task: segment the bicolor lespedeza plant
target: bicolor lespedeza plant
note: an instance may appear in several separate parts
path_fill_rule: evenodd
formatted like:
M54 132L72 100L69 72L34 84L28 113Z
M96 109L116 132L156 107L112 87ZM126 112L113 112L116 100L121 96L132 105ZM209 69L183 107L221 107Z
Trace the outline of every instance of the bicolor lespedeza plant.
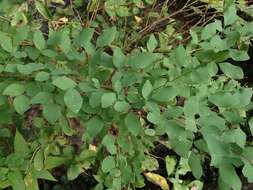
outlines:
M190 31L191 39L185 44L179 44L171 50L159 51L161 42L154 33L148 36L143 46L131 47L122 40L127 40L127 32L122 34L122 27L104 22L100 16L97 22L90 20L89 28L66 18L53 22L51 12L43 1L35 1L35 7L44 19L48 20L48 34L37 26L37 20L29 24L29 18L26 14L29 5L25 2L13 5L5 0L6 11L11 8L19 12L16 18L10 12L8 16L0 16L0 163L0 189L11 187L14 190L39 190L39 181L56 181L61 179L56 174L58 169L65 181L71 181L82 175L89 175L96 181L94 190L130 190L144 187L147 180L164 190L179 190L202 189L206 164L218 172L218 185L221 190L242 190L242 178L245 177L249 183L253 183L253 150L252 141L253 123L249 112L252 108L252 88L241 82L244 77L244 73L240 63L250 59L248 53L253 35L252 23L244 20L238 16L236 5L231 1L225 5L223 18L214 19L201 27L193 27ZM153 1L120 0L120 1L107 0L102 2L91 1L87 7L88 15L105 9L105 19L123 21L129 17L141 24L140 17L135 16L146 6L153 5ZM76 1L72 12L61 13L57 8L58 14L74 15L76 19L81 19L78 12L82 7L82 1ZM159 145L165 146L171 153L162 158L155 157L154 150ZM155 171L164 166L165 177ZM191 172L191 180L185 180L181 177ZM65 1L52 1L62 7ZM103 28L98 30L101 23Z

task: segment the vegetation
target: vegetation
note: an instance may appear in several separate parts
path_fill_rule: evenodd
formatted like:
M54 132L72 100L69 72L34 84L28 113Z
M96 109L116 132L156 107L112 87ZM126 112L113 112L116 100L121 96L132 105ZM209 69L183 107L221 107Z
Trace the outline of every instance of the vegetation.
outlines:
M221 1L207 1L191 0L178 2L171 0L43 0L0 0L0 189L26 190L51 189L77 189L112 190L151 189L198 190L218 187L222 190L240 190L244 184L253 183L253 152L252 139L253 131L251 78L245 74L252 72L247 62L250 58L250 47L253 36L253 8L242 1L225 0L221 5Z

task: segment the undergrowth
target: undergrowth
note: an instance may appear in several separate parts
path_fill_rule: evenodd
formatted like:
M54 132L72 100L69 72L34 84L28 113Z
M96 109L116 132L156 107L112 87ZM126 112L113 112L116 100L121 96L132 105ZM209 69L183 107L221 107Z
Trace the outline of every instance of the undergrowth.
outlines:
M251 7L231 0L227 0L221 5L189 0L179 4L175 1L141 0L117 0L69 1L57 0L45 1L1 0L0 5L0 176L0 189L27 190L50 189L50 184L56 184L52 189L69 189L68 185L56 185L58 181L65 184L77 179L76 183L89 184L83 188L99 190L106 189L115 190L144 188L151 183L164 190L200 190L208 186L209 170L215 173L211 181L222 190L241 190L244 183L253 183L253 148L252 144L253 122L250 115L252 108L252 84L241 83L245 78L241 63L251 59L248 54L253 36L252 12ZM239 13L245 13L249 19L245 20ZM161 147L165 149L165 154L159 155Z

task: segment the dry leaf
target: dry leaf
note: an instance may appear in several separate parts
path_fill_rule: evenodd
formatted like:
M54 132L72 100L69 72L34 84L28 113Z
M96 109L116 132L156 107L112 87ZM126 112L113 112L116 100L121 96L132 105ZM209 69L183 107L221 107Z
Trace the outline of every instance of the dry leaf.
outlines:
M146 173L144 173L145 176L148 181L156 185L160 186L162 190L168 190L170 189L166 179L163 177L157 174L150 172Z

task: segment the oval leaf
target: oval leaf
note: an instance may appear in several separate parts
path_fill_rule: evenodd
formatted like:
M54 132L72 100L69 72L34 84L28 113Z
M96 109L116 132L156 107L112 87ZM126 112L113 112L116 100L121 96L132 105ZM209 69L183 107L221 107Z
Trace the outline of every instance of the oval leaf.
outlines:
M60 76L62 77L57 77L53 82L54 85L63 90L67 90L68 89L73 88L77 85L76 82L69 78L64 76Z
M77 90L73 89L69 89L65 94L64 97L64 101L66 105L72 112L77 113L79 112L82 106L83 102L83 100L80 94Z
M229 63L220 63L219 65L224 74L229 77L235 79L242 79L244 75L243 72L243 71L240 67L233 65Z
M130 132L134 135L136 136L140 133L141 127L140 119L134 114L131 112L129 113L128 113L125 119L125 124L129 131Z
M43 108L43 115L47 120L50 124L53 124L60 118L61 114L61 110L59 106L55 104L46 104L48 105L44 105Z
M33 40L34 44L37 49L42 50L45 48L45 40L41 31L37 30L38 31L35 31L33 38Z
M13 104L15 109L17 113L22 114L27 111L30 107L29 100L26 96L22 95L18 96L14 99Z
M113 27L103 30L102 35L98 37L97 42L97 46L100 47L101 47L111 44L115 38L117 33L116 27Z

